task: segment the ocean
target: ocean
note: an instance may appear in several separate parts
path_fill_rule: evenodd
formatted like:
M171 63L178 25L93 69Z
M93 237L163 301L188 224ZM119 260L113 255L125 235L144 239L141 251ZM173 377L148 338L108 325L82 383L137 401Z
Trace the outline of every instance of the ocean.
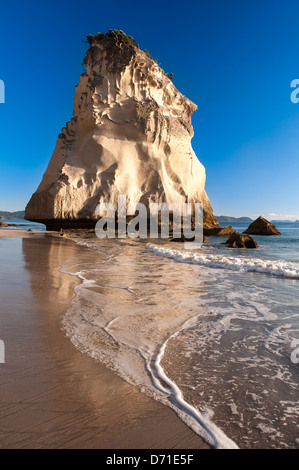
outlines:
M42 224L33 222L23 219L0 219L0 222L5 222L8 224L12 224L16 226L10 226L6 228L1 228L1 230L29 230L29 229L37 231L42 231L46 230L46 226Z
M104 240L77 238L76 242L90 249L83 258L62 267L64 271L79 277L82 282L76 289L76 298L63 320L63 328L75 346L85 353L103 362L145 393L173 408L188 425L216 448L238 447L243 448L299 448L298 366L294 340L299 338L299 224L283 224L279 226L283 236L255 237L259 245L257 250L231 249L222 244L224 238L210 237L201 250L187 252L181 244L162 241ZM239 231L246 230L247 224L238 223L233 226Z
M222 244L225 239L211 236L200 250L185 251L183 244L166 241L144 240L101 240L80 235L73 240L84 248L79 259L70 259L60 266L61 271L79 278L82 282L76 287L74 300L62 320L62 329L75 346L82 352L102 362L144 393L174 409L183 421L215 448L299 448L298 416L299 346L299 223L282 223L277 226L283 235L268 237L254 236L260 246L257 250L231 249ZM246 230L248 223L231 223L239 231Z

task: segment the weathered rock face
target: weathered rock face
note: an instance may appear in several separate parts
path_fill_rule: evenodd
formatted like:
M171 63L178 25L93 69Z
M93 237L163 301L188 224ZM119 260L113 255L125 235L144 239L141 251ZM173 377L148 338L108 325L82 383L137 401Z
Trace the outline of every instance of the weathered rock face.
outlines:
M253 222L252 223L244 233L248 234L257 235L281 235L281 233L276 227L276 226L271 223L261 216Z
M228 225L215 231L216 232L215 235L219 237L224 237L229 236L234 233L236 232L232 227L231 225Z
M190 146L193 133L191 117L197 106L179 92L155 61L133 44L125 44L117 35L99 35L89 40L90 45L85 58L86 73L82 74L75 92L73 117L59 135L53 155L40 185L28 204L26 210L26 219L45 223L49 229L64 227L91 227L98 218L94 211L100 202L112 203L117 209L118 195L127 195L127 206L141 202L145 204L165 202L169 203L203 202L205 228L219 227L205 190L205 170Z
M0 228L4 228L8 227L8 224L4 222L0 222Z
M257 243L251 236L247 235L241 234L235 231L235 232L231 234L229 238L229 239L224 243L230 247L235 248L258 248L258 244Z
M216 226L207 226L204 231L205 235L209 236L226 237L230 235L235 232L237 232L229 225L228 225L224 227Z

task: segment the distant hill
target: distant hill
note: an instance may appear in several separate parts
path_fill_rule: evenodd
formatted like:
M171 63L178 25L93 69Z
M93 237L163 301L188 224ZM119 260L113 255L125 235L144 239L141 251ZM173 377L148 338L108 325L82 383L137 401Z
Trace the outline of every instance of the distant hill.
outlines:
M220 222L251 222L254 220L248 217L238 217L238 218L230 216L215 216L219 223Z
M25 210L21 211L11 212L4 211L0 211L0 219L23 219L25 215Z
M272 225L273 224L282 223L295 223L299 221L285 220L271 220Z

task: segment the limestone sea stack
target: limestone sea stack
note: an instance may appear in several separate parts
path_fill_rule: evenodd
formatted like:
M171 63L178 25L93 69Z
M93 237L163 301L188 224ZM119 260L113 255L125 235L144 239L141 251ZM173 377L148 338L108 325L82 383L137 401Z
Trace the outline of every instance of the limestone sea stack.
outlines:
M219 227L205 190L206 173L204 167L197 158L191 146L191 140L194 134L191 122L191 117L197 106L177 90L171 79L150 56L148 52L142 51L131 37L120 31L110 31L106 34L99 33L94 36L87 36L90 46L83 61L87 71L81 75L80 82L75 91L73 116L63 129L57 140L56 147L41 183L26 207L26 219L46 224L48 229L93 227L98 217L94 211L100 202L111 203L117 208L118 195L127 195L127 207L141 202L145 204L165 202L169 203L202 202L204 206L204 224L206 228Z

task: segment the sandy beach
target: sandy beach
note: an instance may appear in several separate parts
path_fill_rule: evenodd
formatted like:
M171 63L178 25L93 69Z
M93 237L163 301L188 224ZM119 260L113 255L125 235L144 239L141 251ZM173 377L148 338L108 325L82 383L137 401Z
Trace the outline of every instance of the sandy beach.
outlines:
M23 230L19 230L5 229L6 230L0 229L0 236L1 238L5 237L14 238L30 238L45 234L58 237L60 235L56 232L38 231L31 231L31 232Z
M0 230L0 250L1 254L0 287L1 298L0 317L1 324L0 337L5 343L6 363L0 365L0 436L1 448L50 448L157 449L188 449L209 448L206 444L182 422L172 410L141 393L103 365L78 351L65 336L61 328L61 317L68 308L74 295L74 288L79 280L75 277L59 272L59 264L65 260L80 257L84 248L56 234L52 236L48 234L11 230Z

